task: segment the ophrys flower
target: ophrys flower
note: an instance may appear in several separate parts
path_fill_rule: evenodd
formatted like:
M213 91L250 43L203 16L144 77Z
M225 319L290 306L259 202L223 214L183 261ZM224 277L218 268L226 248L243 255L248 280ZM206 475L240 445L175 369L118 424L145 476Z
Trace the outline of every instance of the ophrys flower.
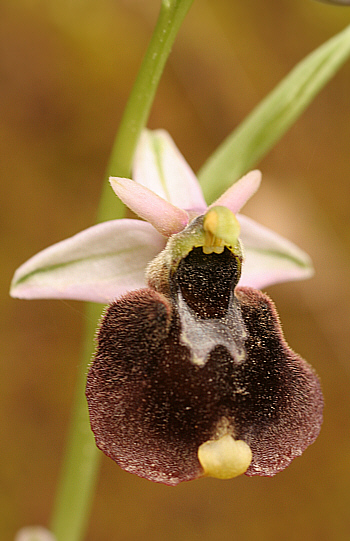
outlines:
M88 374L87 393L91 424L98 446L126 470L155 481L171 485L206 475L229 479L244 472L248 475L273 475L283 469L318 436L322 420L323 399L318 379L311 367L288 347L283 337L277 313L272 301L258 289L275 282L309 276L313 272L309 258L294 245L244 216L235 215L260 184L260 172L251 172L235 184L208 208L195 177L165 132L145 132L136 155L133 180L112 177L111 185L120 198L145 221L125 219L98 225L44 251L22 266L15 275L13 290L17 296L78 298L111 303L101 322L95 359Z

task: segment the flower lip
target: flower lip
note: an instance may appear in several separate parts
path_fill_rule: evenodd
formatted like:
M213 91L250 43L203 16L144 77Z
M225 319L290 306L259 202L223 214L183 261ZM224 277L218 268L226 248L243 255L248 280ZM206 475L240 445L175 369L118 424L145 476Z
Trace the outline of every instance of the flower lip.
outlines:
M284 339L275 307L266 295L251 288L237 288L234 302L235 310L217 321L215 316L203 321L196 318L197 334L188 334L182 315L183 305L169 301L166 295L151 288L146 288L125 295L106 310L98 336L98 348L87 378L87 396L92 427L98 447L126 470L153 481L173 485L206 475L221 478L230 478L240 474L271 476L284 469L316 439L322 422L323 398L318 378L310 366L290 349ZM223 326L231 325L238 352L244 346L244 362L237 358L221 343ZM207 358L200 346L208 340L208 323L215 340ZM209 309L214 300L209 287L210 296L201 294ZM210 261L222 256L213 254L205 257ZM198 362L198 353L204 357L205 362Z

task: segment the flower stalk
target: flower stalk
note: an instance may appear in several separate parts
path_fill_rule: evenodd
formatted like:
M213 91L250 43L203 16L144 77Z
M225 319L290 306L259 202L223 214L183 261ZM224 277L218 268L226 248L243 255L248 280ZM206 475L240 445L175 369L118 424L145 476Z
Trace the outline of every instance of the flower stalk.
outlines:
M54 534L57 541L77 541L83 538L86 529L96 481L100 459L100 454L96 446L90 428L85 396L85 384L87 367L93 354L94 346L94 336L97 322L101 314L101 305L88 302L85 312L86 316L85 333L82 358L77 377L71 423L67 444L67 450L62 469L61 478L58 486L51 524L51 530Z
M130 177L132 161L137 143L142 130L146 125L160 79L174 42L181 25L194 0L163 0L157 22L141 66L126 105L113 146L109 163L107 169L106 180L104 184L101 201L98 212L98 221L120 218L124 216L124 205L116 203L116 199L112 197L109 185L107 181L110 176Z

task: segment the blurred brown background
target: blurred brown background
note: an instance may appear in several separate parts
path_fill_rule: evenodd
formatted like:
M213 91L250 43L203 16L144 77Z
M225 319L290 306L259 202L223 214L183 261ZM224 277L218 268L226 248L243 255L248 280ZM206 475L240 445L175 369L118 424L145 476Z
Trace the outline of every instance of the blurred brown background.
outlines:
M116 129L155 20L160 0L0 0L0 168L1 174L0 253L1 263L0 490L0 541L12 540L15 531L25 524L47 524L59 471L80 352L80 342L84 316L82 303L59 301L21 301L8 298L9 281L16 267L39 250L93 224L103 176ZM350 226L350 65L349 61L272 152L259 164L264 176L262 189L246 207L246 213L292 239L311 254L317 270L313 280L270 287L269 292L278 306L288 343L311 362L322 378L326 402L324 426L318 441L287 469L272 479L241 477L231 481L205 479L171 488L145 481L122 471L110 460L104 457L87 541L217 541L346 540L350 531ZM350 8L339 8L306 0L195 0L177 41L157 95L149 126L167 128L195 171L220 142L301 58L350 23Z

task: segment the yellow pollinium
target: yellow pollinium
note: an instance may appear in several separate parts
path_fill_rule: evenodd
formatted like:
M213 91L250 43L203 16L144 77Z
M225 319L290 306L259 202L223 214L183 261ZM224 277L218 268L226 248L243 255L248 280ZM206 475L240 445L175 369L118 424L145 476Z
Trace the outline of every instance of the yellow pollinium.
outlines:
M206 248L209 248L208 254L216 247L222 250L214 250L219 253L223 250L224 246L234 248L237 243L240 232L240 225L236 217L227 207L219 206L211 207L204 216L203 225L205 236L203 251L206 252Z
M202 444L198 449L198 459L204 471L204 475L221 479L230 479L242 474L248 469L252 459L252 453L250 447L242 440L235 440L231 435L227 434L216 440L210 440Z

